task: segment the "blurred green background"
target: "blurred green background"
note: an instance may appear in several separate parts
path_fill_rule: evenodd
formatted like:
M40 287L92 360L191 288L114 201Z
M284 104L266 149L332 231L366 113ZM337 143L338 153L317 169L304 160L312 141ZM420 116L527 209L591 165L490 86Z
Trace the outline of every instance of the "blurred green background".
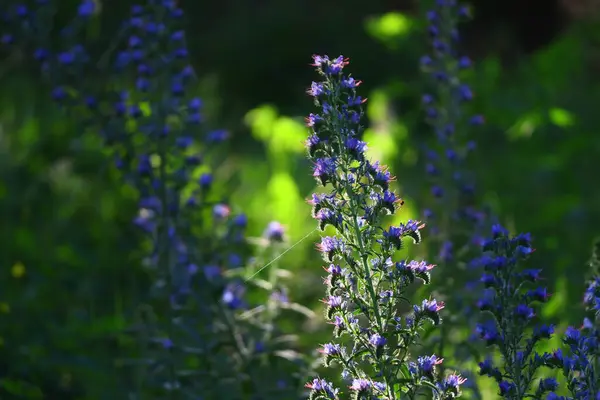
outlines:
M93 133L83 132L50 101L49 89L29 60L18 53L1 53L0 66L0 336L0 398L112 399L125 378L115 361L129 344L122 334L140 297L149 286L137 252L139 239L130 222L135 210L135 197L113 170ZM275 219L286 225L290 247L316 228L305 200L315 188L302 143L307 134L302 117L314 109L304 90L316 76L309 65L313 53L350 56L352 75L363 80L362 94L367 97L368 138L373 156L384 161L398 178L396 188L407 202L400 219L418 216L426 203L428 188L419 148L433 136L424 122L419 100L426 82L418 69L418 59L426 50L422 5L408 1L224 0L217 2L183 0L192 61L200 79L197 90L206 102L209 126L227 128L232 134L218 178L236 188L230 197L234 209L248 214L251 235L260 235L268 222ZM567 1L481 0L473 3L474 19L463 26L463 51L475 59L475 68L466 76L476 95L471 108L486 116L486 125L471 132L478 145L472 161L481 197L508 226L519 231L530 231L535 238L535 266L543 267L554 299L544 307L544 317L578 325L582 315L579 309L591 242L600 232L600 111L600 32L594 0ZM295 274L289 297L316 310L320 308L322 263L313 247L319 236L314 232L281 259L280 265ZM89 28L87 40L98 59L108 47L133 1L98 0L102 9ZM301 332L301 344L307 353L326 340L329 330L319 318L287 329ZM57 27L72 16L76 1L65 1L57 18ZM408 248L409 253L420 257L428 248ZM100 84L105 76L93 76ZM54 31L50 40L60 40Z

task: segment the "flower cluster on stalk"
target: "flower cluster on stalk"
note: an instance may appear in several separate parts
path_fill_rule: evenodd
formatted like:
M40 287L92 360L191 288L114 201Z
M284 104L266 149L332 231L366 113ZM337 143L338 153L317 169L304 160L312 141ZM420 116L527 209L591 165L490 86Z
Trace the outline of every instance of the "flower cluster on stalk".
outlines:
M430 193L425 203L424 219L431 231L431 241L428 245L437 263L441 265L439 284L436 289L451 308L460 311L451 314L437 336L433 335L427 345L434 348L445 357L454 356L461 360L471 357L472 350L462 344L463 340L451 333L470 323L474 317L471 302L479 287L472 277L478 275L472 271L474 263L469 260L478 256L482 237L490 222L491 216L479 203L474 174L469 165L469 154L476 148L476 142L468 137L472 126L482 125L485 119L480 115L469 115L468 104L473 98L473 92L463 78L465 71L472 67L471 59L459 53L460 40L457 23L469 17L470 9L456 0L434 0L431 8L426 13L429 53L420 59L421 70L427 75L429 86L421 98L427 124L432 128L434 135L424 145L425 170L429 179ZM468 290L455 290L465 285ZM449 354L448 348L454 348L453 354Z
M481 281L486 288L484 294L477 303L478 308L490 317L477 325L476 333L487 345L497 349L502 356L502 363L495 366L492 354L479 364L481 374L497 380L500 396L507 399L538 398L556 389L559 383L553 378L545 378L535 383L536 373L541 366L551 366L548 355L541 355L536 352L536 344L551 338L554 332L554 325L538 324L536 316L537 305L546 302L550 296L546 288L538 284L542 270L521 268L523 263L533 252L530 234L520 234L511 238L506 228L495 224L492 228L492 237L484 242L483 247L484 253L478 261L484 272L481 277Z
M479 115L468 117L464 111L464 103L471 101L473 97L472 89L461 79L461 71L472 67L469 57L459 55L457 50L459 39L457 24L458 20L469 16L469 9L455 0L436 0L434 7L427 12L428 27L427 31L430 39L431 53L421 58L421 66L424 72L430 76L432 83L431 92L423 94L422 99L427 121L434 130L435 142L426 149L426 171L432 182L431 193L434 205L425 211L424 216L432 231L433 239L439 241L439 261L445 263L452 263L464 253L464 248L479 242L482 227L485 221L485 214L475 205L475 188L474 179L466 164L467 155L475 148L475 141L467 139L467 125L479 125L483 123L483 117Z
M396 226L384 226L384 216L396 213L403 203L390 186L394 178L385 166L367 159L367 144L361 140L364 99L356 91L361 82L342 72L349 61L342 57L332 58L314 55L314 65L323 80L312 83L308 91L321 111L306 118L311 131L306 143L309 158L314 164L313 175L319 185L327 189L324 193L312 194L313 215L322 231L334 227L335 235L323 236L318 247L325 262L327 294L324 300L327 320L334 326L334 340L321 347L326 367L333 364L342 368L342 379L348 383L348 393L354 399L398 399L403 392L413 399L425 390L430 390L436 399L457 397L464 379L457 375L439 377L435 367L442 361L434 355L411 360L410 349L419 339L420 331L426 322L441 323L440 312L445 304L428 298L413 306L409 315L402 315L399 306L408 302L405 297L407 286L419 279L429 284L432 265L425 262L399 259L397 253L403 246L404 238L410 238L418 244L421 240L420 230L425 226L420 222L411 220ZM311 399L337 399L345 393L324 380L317 378L307 384Z
M553 394L551 400L567 399L582 400L600 400L600 240L597 240L594 246L594 250L590 263L592 274L586 286L583 301L587 314L580 329L569 326L561 340L568 351L557 350L552 354L545 355L553 366L560 368L566 379L567 388L573 397L564 397Z
M140 343L142 363L132 392L145 398L186 395L191 397L218 398L226 391L231 398L243 398L249 392L256 396L297 397L305 366L301 355L293 351L293 342L275 326L282 309L310 313L290 302L278 268L271 267L269 281L244 276L247 269L275 258L285 237L283 227L275 222L270 224L262 240L248 238L245 233L248 222L245 214L236 214L215 187L219 185L213 173L218 145L227 139L227 131L206 129L202 100L191 95L196 76L189 62L183 26L183 13L174 0L152 0L131 7L130 17L123 23L122 40L116 41L103 62L94 62L81 39L83 30L97 10L95 1L84 0L77 9L75 18L60 32L62 40L55 46L45 42L42 33L46 18L52 18L55 9L52 1L38 1L35 8L17 5L1 16L13 23L10 27L19 35L3 36L6 44L29 50L51 85L52 98L68 113L77 119L85 132L97 132L121 176L138 193L138 213L132 222L140 230L144 244L145 264L153 284L138 322L133 328ZM250 283L255 297L264 297L267 307L251 305L246 298ZM89 78L90 69L97 73L100 84ZM95 69L105 63L106 69Z

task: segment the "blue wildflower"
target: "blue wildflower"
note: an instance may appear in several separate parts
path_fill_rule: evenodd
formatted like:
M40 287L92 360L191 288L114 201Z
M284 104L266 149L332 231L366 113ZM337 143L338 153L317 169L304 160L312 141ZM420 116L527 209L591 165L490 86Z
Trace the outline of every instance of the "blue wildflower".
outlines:
M341 56L333 59L326 56L313 56L314 64L323 81L312 83L308 92L320 110L319 114L310 114L306 121L311 133L306 142L308 157L314 164L313 175L319 185L330 189L327 193L313 195L310 201L313 217L318 220L320 230L330 225L335 229L336 235L322 237L318 248L329 265L326 269L328 274L324 281L327 287L327 296L323 301L326 305L326 318L334 327L334 338L348 336L352 345L335 354L335 360L344 367L343 379L351 382L350 389L352 398L389 398L398 390L413 393L430 390L436 397L441 392L457 395L463 380L457 377L441 380L433 367L442 361L436 358L419 359L417 369L424 371L420 376L414 376L408 381L395 374L372 372L396 370L399 365L417 365L409 359L408 348L418 341L420 329L429 321L438 324L441 320L439 313L444 307L443 302L427 299L412 308L412 314L402 319L399 314L398 303L407 286L418 278L428 284L432 265L424 261L392 261L396 251L402 248L404 239L409 238L418 244L421 240L420 230L425 227L421 222L413 220L388 227L383 227L383 217L395 213L404 203L390 188L395 179L390 171L378 162L371 162L366 156L367 145L362 139L363 127L361 123L363 98L356 92L360 82L342 72L349 61ZM332 342L323 352L328 353L335 347ZM328 366L332 354L325 354L325 361ZM387 346L392 340L397 346Z
M485 270L482 279L488 288L478 303L480 309L493 317L477 325L476 329L480 337L489 345L497 345L504 359L504 363L498 368L493 366L489 358L480 364L480 374L492 377L498 382L500 393L504 398L522 398L534 395L531 381L538 368L543 365L551 366L550 359L539 355L533 350L539 341L550 338L554 331L554 325L532 325L536 316L534 308L535 304L546 301L549 295L543 286L527 291L523 283L534 282L539 278L539 270L519 270L520 264L524 262L533 251L530 234L523 234L510 238L506 229L500 225L493 225L492 230L492 238L484 241L483 247L486 254L478 260ZM543 380L537 389L535 397L555 389L551 380ZM533 334L529 337L526 333L529 327L533 327ZM522 280L529 275L535 279Z

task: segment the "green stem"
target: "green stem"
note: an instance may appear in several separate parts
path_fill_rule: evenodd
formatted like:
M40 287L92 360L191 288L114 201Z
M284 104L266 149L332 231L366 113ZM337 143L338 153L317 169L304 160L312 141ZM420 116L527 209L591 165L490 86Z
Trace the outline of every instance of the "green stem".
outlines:
M383 326L381 316L378 305L377 296L374 289L373 283L368 265L368 258L365 251L356 212L353 206L352 214L354 227L364 269L366 285L373 303L373 307L378 329L383 334ZM387 374L383 373L383 375L391 400L395 400L395 395L389 381ZM385 365L382 365L382 373L385 369Z
M160 244L161 245L160 258L160 265L166 266L166 274L167 286L169 293L167 297L168 304L168 308L171 312L170 296L174 292L172 275L171 252L171 247L169 243L168 230L168 202L167 185L168 176L166 164L166 144L163 139L159 146L159 156L160 160L159 173L159 178L161 183L160 188L160 196L162 205L161 216L162 228ZM169 356L169 361L168 370L170 385L174 385L177 379L176 368L171 356L171 350L168 348ZM169 340L173 340L174 329L173 324L173 317L169 311L167 318L167 334ZM169 399L178 399L177 389L172 388L169 392Z
M377 296L374 289L373 282L371 278L370 270L368 266L368 258L365 251L363 243L359 225L357 216L355 211L353 209L353 222L359 248L361 254L361 258L364 269L365 274L365 278L367 285L367 289L372 299L375 316L379 332L383 332L383 326L381 317L379 309L377 305Z

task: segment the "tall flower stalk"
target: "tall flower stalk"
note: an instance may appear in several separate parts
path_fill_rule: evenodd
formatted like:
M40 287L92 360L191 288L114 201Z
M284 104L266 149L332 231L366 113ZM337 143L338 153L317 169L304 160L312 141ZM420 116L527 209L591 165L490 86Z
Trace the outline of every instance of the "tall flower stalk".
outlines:
M114 65L117 72L135 82L135 89L126 95L120 92L108 125L102 117L101 131L105 139L115 143L116 164L140 192L140 215L133 221L148 237L150 246L146 264L153 278L153 286L148 301L156 318L137 326L142 342L141 357L144 362L135 392L138 397L177 398L193 397L220 398L225 393L234 398L243 398L249 393L262 397L273 396L292 398L297 396L298 388L293 381L303 369L303 357L291 350L292 342L277 329L275 312L263 317L247 299L248 281L241 278L255 250L244 233L248 222L245 215L233 213L231 207L214 188L219 185L213 172L214 167L212 154L217 144L227 138L226 132L205 130L202 100L190 95L195 76L189 63L185 36L180 26L182 12L175 2L150 0L148 4L132 6L124 47L118 45ZM265 362L265 357L276 357L283 352L288 363ZM265 382L265 378L279 375L281 379Z
M600 400L600 240L596 240L590 262L591 272L584 295L583 301L587 314L580 329L573 327L568 327L563 338L563 343L568 350L564 352L559 349L547 357L552 365L560 368L566 379L567 387L571 394L573 399ZM552 400L562 399L557 395L553 395Z
M482 236L490 223L491 217L479 203L475 175L468 165L470 153L476 148L476 142L468 137L472 126L483 124L483 116L469 114L468 104L474 96L468 84L464 80L464 71L472 67L471 59L459 53L460 40L457 23L469 16L469 9L456 0L434 0L431 8L426 13L429 53L421 58L421 68L428 78L429 86L422 99L427 122L432 129L434 135L424 148L425 168L430 184L430 194L425 202L424 219L431 231L431 240L428 244L431 255L440 266L440 278L436 290L451 309L462 311L451 314L442 327L439 335L432 336L429 344L445 357L454 356L463 361L471 356L471 345L465 347L463 335L454 334L462 330L461 326L468 325L474 316L471 305L477 282L469 277L479 275L470 271L474 264L470 261L478 255ZM448 349L454 349L450 355ZM461 290L466 285L468 290Z
M384 399L415 398L424 390L431 391L435 399L457 397L464 379L457 375L450 375L442 380L436 375L436 366L443 361L434 355L411 361L410 349L419 339L419 332L428 321L437 325L441 322L440 313L445 304L434 299L426 299L414 306L408 316L401 315L401 305L410 304L405 296L407 287L417 279L429 284L431 270L434 266L423 261L398 260L397 252L402 248L404 238L411 238L416 244L421 241L420 229L425 226L418 221L410 220L397 226L384 226L384 217L396 212L404 202L389 188L394 178L386 168L368 159L365 153L367 146L361 139L363 128L360 122L363 115L362 104L366 101L356 91L361 82L342 72L348 61L341 56L333 59L326 56L314 56L314 65L323 80L313 83L308 91L320 109L320 114L310 114L306 120L311 132L306 144L309 159L314 163L313 176L326 192L312 195L313 215L322 230L334 228L335 235L323 236L318 247L325 262L327 294L325 300L327 320L334 326L334 340L321 347L325 365L337 365L342 369L341 378L348 383L350 396L355 399ZM311 391L311 399L336 399L345 394L325 380L317 378L306 385Z
M307 370L303 356L294 350L294 338L276 326L285 309L310 315L309 311L289 301L281 280L282 270L272 267L268 286L258 277L245 277L246 269L257 263L267 263L261 255L273 258L284 238L282 227L272 223L263 240L253 240L244 234L248 223L245 215L235 213L217 188L223 185L214 174L217 145L227 139L227 131L206 129L202 100L191 94L196 75L189 64L187 47L182 26L182 11L173 0L152 0L132 6L130 16L122 25L123 29L100 63L92 60L81 37L82 30L97 11L95 1L85 0L79 5L72 23L61 30L64 40L55 47L45 42L41 33L56 11L52 1L41 1L33 8L16 5L9 12L15 34L3 34L3 43L29 50L52 87L52 97L87 132L98 133L104 150L109 154L121 176L138 196L138 213L132 220L141 233L140 241L151 286L138 305L131 306L134 322L130 330L138 350L123 349L117 363L134 372L132 379L125 378L130 398L163 399L204 398L246 398L249 394L263 398L298 398ZM86 74L96 71L104 83L98 84ZM267 307L252 305L255 300L266 303Z
M549 392L556 390L558 383L554 378L545 378L534 384L537 371L544 365L551 366L548 355L541 355L536 352L536 344L552 337L555 326L536 323L536 305L547 301L550 296L546 288L537 284L541 277L541 269L526 269L521 266L533 251L530 234L521 234L509 238L508 230L499 225L494 225L491 238L483 244L484 255L478 260L484 271L481 281L487 289L477 304L480 309L491 317L478 324L476 330L480 337L492 350L496 348L503 358L498 367L494 365L493 351L485 361L480 363L480 374L494 378L498 384L500 396L506 399L517 400L528 398L540 399Z
M426 115L426 120L433 129L435 137L434 143L426 149L426 171L431 181L432 207L425 210L425 217L428 224L433 231L433 239L437 246L439 263L455 265L480 237L485 215L475 204L475 178L467 166L467 156L475 147L475 141L468 139L468 125L478 125L484 122L480 115L469 116L464 105L473 99L472 89L462 80L462 71L471 67L471 62L469 58L458 53L459 35L457 27L459 19L467 17L469 12L467 7L454 0L436 0L433 8L427 11L428 33L430 40L430 54L421 57L421 67L430 78L430 92L423 94L422 101Z

